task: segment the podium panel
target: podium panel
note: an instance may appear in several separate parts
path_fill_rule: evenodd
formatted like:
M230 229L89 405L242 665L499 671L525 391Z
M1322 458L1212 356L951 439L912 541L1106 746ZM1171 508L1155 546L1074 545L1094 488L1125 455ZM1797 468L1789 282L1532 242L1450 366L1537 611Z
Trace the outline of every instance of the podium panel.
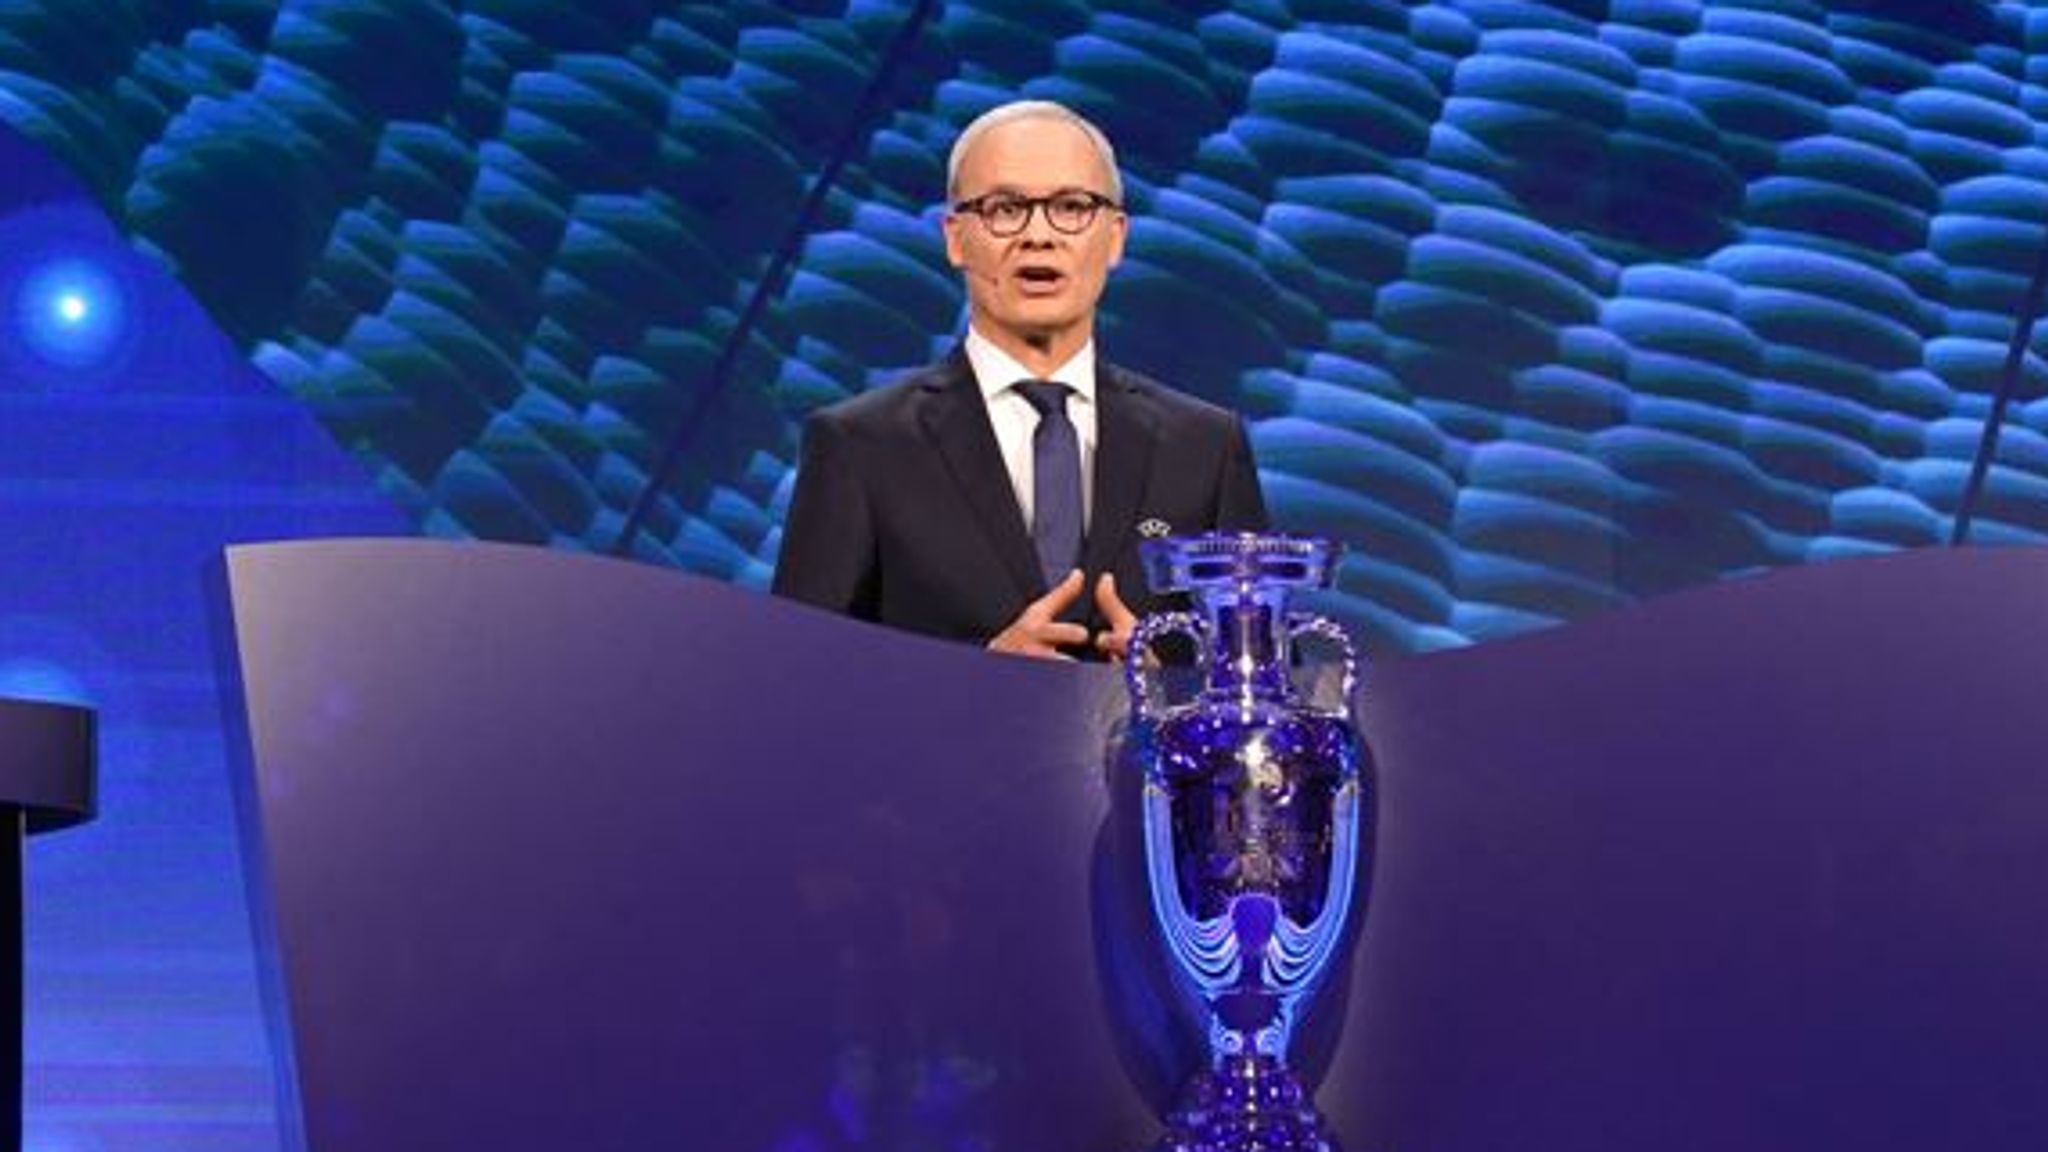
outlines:
M1527 638L1389 665L1368 692L1366 721L1384 761L1380 868L1341 1052L1322 1094L1355 1148L1470 1152L1529 1147L1621 1152L2024 1150L2048 1147L2048 1095L2039 1091L2048 1011L2048 708L2042 701L2048 642L2048 551L1916 552L1821 565L1693 591Z
M620 561L502 546L378 540L231 549L228 566L263 835L308 1144L316 1152L494 1149L796 1149L854 1147L1131 1148L1155 1133L1153 1114L1114 1032L1104 985L1127 961L1097 955L1099 920L1143 912L1105 873L1106 733L1121 714L1121 687L1110 670L1054 667L888 632L714 583Z
M361 541L235 548L228 563L266 865L310 1152L581 1148L1131 1150L1158 1134L1157 1111L1197 1050L1177 1020L1134 870L1133 770L1109 759L1124 705L1113 671L1006 659L872 628L677 574L598 558L486 545ZM2048 636L2048 552L1912 553L1794 570L1673 597L1513 642L1384 663L1368 674L1362 708L1381 787L1371 903L1351 965L1306 1031L1323 1110L1353 1152L1496 1152L1499 1148L2035 1151L2048 1143L2037 1048L2048 1031L2048 710L2034 701Z

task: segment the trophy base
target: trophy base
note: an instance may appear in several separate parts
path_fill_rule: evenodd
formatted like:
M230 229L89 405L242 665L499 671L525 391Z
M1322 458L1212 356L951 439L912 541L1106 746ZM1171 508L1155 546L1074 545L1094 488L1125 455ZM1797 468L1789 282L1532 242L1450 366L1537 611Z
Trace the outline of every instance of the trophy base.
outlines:
M1308 1091L1294 1075L1274 1057L1258 1055L1227 1056L1217 1067L1202 1072L1191 1082L1168 1119L1168 1131L1151 1152L1339 1152L1338 1145L1315 1111Z

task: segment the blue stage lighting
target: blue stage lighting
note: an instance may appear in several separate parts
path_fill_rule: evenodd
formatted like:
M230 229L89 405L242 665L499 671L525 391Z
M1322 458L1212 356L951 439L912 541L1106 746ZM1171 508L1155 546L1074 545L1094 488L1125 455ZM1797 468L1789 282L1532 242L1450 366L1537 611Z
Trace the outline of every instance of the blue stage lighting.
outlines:
M128 311L121 284L103 265L86 259L60 257L22 278L11 313L17 337L30 353L57 367L82 369L104 367L129 342Z

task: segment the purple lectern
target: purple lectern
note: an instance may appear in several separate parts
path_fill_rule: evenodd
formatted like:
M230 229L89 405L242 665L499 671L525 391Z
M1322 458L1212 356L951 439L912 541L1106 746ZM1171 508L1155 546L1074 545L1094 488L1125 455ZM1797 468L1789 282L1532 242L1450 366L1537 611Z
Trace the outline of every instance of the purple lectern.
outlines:
M1146 919L1131 766L1116 753L1124 701L1111 669L1034 664L887 632L674 573L600 558L492 545L343 540L231 549L228 574L262 841L253 852L274 921L279 1015L310 1152L936 1149L1134 1151L1159 1132L1158 1112L1197 1054ZM1378 766L1380 827L1364 934L1302 1038L1323 1110L1353 1152L1493 1152L1501 1148L1898 1150L2048 1147L2048 1095L2037 1091L2048 1030L2048 710L2035 703L2048 636L2048 553L1919 553L1815 567L1700 590L1521 640L1381 665L1366 678L1364 720Z
M87 709L59 704L0 699L0 839L0 950L0 1140L3 1147L19 1147L22 1127L23 914L24 910L25 838L89 821L96 811L94 713Z

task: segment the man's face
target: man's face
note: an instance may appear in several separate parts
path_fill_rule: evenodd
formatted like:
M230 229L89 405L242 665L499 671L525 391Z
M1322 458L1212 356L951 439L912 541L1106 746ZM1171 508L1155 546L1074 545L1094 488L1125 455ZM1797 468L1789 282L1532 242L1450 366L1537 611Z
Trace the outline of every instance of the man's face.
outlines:
M950 213L945 222L948 257L964 274L975 326L993 341L1049 348L1065 334L1088 335L1109 269L1121 259L1128 219L1117 208L1101 207L1088 227L1075 235L1055 229L1044 206L1032 211L1022 231L1007 237L993 235L983 219L971 212ZM955 203L1001 194L1036 198L1067 192L1110 194L1110 172L1081 129L1061 120L1027 118L1000 124L980 136L959 163Z

